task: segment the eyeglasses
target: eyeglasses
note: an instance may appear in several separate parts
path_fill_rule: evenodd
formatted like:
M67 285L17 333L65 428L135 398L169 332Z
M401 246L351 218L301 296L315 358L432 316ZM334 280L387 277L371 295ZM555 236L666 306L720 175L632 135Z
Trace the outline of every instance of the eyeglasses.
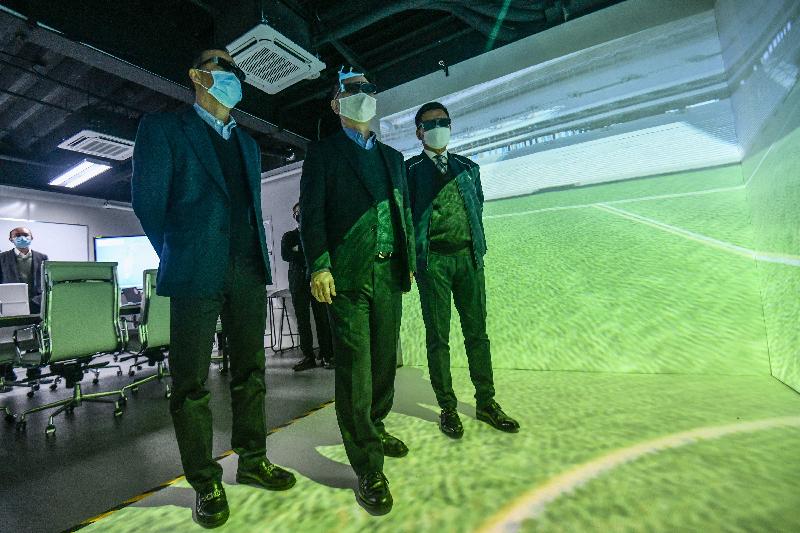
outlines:
M244 71L234 63L222 57L214 56L202 62L198 63L193 67L196 69L208 63L213 63L219 66L225 71L232 73L241 81L245 81L246 75Z
M362 92L371 95L377 93L377 85L367 82L353 82L351 83L343 83L344 90L339 92L341 93L356 94Z
M427 131L434 129L438 127L450 127L451 123L451 118L437 118L439 119L434 119L423 121L417 126L417 129L422 128Z

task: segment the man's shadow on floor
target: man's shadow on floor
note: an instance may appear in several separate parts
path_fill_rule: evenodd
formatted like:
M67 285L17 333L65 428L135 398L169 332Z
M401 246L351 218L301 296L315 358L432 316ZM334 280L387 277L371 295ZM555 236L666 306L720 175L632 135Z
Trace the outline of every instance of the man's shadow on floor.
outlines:
M297 420L270 435L267 441L267 455L271 461L319 484L334 489L357 490L357 477L346 458L341 462L328 458L320 452L319 448L343 446L333 403ZM429 380L425 379L425 371L419 367L403 367L398 369L392 413L414 417L429 423L429 431L438 433L439 412L436 406L437 402ZM154 507L168 504L191 508L194 504L194 491L187 488L173 488L169 496L156 494L139 503L140 506ZM224 468L223 481L226 485L236 485L237 456L235 454L220 460ZM474 407L460 402L458 408L460 415L474 419ZM404 435L396 435L402 440ZM391 425L387 428L391 433Z

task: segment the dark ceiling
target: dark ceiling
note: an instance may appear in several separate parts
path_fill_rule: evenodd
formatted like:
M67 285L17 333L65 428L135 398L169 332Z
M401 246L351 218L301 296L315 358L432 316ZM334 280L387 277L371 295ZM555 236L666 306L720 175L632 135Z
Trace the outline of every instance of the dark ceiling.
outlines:
M300 82L276 95L268 95L245 83L245 96L236 119L256 137L262 149L264 170L277 167L293 159L303 159L306 140L329 134L339 126L329 107L329 93L341 64L361 69L384 90L441 69L440 64L452 65L574 18L617 3L622 0L352 0L344 2L327 0L131 0L110 2L106 0L0 0L0 4L24 17L0 10L0 184L52 190L46 182L86 156L56 148L60 142L85 128L133 140L139 118L145 113L174 110L192 100L187 78L188 64L200 49L224 46L260 22L262 11L269 24L301 46L317 54L328 67L318 79ZM130 201L130 159L74 190L62 192L119 201Z

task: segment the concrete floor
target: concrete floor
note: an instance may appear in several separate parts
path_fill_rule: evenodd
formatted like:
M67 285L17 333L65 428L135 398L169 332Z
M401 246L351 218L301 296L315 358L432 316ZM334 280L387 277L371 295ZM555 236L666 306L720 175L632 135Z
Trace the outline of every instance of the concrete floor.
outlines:
M3 487L0 503L0 532L39 532L62 531L182 474L178 452L162 384L153 382L143 386L137 394L131 394L123 415L116 420L113 416L113 405L85 403L68 416L60 415L55 420L57 431L53 437L45 437L48 414L43 413L30 414L25 432L17 432L13 425L0 421L0 477ZM320 368L296 374L291 367L300 357L296 350L273 355L268 349L266 413L268 428L277 427L333 398L334 371ZM214 454L219 455L230 449L231 420L228 387L229 376L220 374L216 365L212 365L207 385L212 394L211 406L214 414ZM44 385L31 400L22 388L0 395L0 404L16 412L71 395L61 383L55 392ZM98 386L87 375L81 385L85 393L117 389L131 380L126 374L118 378L114 370L103 370ZM145 375L154 370L144 366L140 374Z

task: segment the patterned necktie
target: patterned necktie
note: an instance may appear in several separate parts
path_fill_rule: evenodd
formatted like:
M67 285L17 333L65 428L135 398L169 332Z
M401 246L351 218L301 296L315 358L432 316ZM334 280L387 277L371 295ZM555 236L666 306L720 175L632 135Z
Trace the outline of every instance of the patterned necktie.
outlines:
M446 174L448 169L447 160L443 154L439 154L435 156L435 163L437 168L441 174Z

